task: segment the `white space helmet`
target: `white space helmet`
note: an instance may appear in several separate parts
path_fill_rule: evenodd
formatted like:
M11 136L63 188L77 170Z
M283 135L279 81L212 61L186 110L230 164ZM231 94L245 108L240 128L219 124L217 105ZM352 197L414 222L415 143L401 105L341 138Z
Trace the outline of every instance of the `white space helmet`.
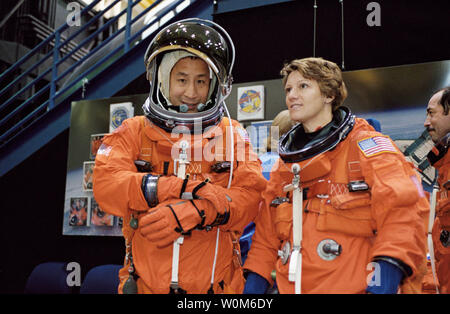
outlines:
M150 83L150 91L149 96L143 107L144 113L155 124L169 132L180 125L186 127L193 133L195 124L201 125L201 132L207 127L219 123L224 113L224 101L231 91L232 79L231 73L234 62L235 54L233 42L227 32L217 24L211 21L193 18L179 21L167 26L157 34L149 45L145 54L144 60L147 71L147 78ZM171 105L168 99L169 93L170 72L175 64L181 59L190 56L201 58L209 67L211 80L207 102L198 106L198 112L192 113L183 112L183 106L177 107Z

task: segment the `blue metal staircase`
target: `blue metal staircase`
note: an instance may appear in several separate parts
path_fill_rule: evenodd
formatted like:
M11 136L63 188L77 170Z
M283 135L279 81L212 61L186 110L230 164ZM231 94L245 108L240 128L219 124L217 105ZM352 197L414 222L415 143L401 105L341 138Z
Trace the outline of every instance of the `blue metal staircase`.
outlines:
M111 97L144 73L143 59L147 46L158 30L173 21L189 17L212 19L213 0L157 0L132 19L132 8L143 0L128 0L128 5L119 14L112 18L77 45L73 45L74 39L104 15L121 0L115 0L72 34L64 39L64 33L70 26L67 22L0 75L0 176L4 175L70 126L71 102L83 99L94 99ZM93 44L99 34L119 19L122 15L126 15L126 24L86 53L85 47ZM101 0L96 0L80 11L80 17L85 16ZM25 84L19 82L31 75L36 76L33 80ZM66 61L70 58L77 59L69 68ZM48 54L42 55L41 50L49 45Z

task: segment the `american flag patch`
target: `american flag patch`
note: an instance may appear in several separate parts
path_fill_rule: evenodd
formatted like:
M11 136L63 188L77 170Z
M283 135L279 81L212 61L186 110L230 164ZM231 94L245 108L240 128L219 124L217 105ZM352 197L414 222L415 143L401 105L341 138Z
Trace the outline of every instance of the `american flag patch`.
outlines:
M396 153L398 152L388 137L381 136L377 136L358 141L358 146L367 158L378 154L387 152L390 153Z
M97 155L102 155L109 156L110 153L112 149L112 147L104 144L101 144L101 145L98 150L97 153Z

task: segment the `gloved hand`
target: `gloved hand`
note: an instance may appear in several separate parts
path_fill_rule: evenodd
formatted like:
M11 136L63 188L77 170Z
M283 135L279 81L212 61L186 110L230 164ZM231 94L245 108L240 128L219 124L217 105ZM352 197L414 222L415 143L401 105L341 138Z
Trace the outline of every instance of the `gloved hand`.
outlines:
M226 189L224 188L205 181L204 181L199 184L194 183L186 185L186 192L193 194L194 199L202 199L210 201L214 207L216 211L220 214L229 213L230 209L230 204L231 198L225 194Z
M246 294L264 294L269 286L269 283L265 278L254 272L250 272L247 277L243 293Z
M189 199L191 195L193 199L201 199L210 201L219 214L223 214L229 211L229 201L225 191L227 189L212 184L207 181L191 180L184 180L175 176L163 176L158 178L151 175L144 176L142 188L144 195L151 207L171 199Z
M372 280L366 289L366 293L379 294L393 294L397 293L398 288L401 281L404 275L401 269L391 263L381 260L375 262L379 264L375 270L374 276ZM375 276L379 276L378 278Z
M217 218L217 213L210 202L206 200L193 200L195 201L185 200L173 199L162 203L153 208L139 219L139 229L141 234L148 240L155 243L159 247L164 247L171 244L182 234L187 234L195 228L201 228L206 224L210 224Z

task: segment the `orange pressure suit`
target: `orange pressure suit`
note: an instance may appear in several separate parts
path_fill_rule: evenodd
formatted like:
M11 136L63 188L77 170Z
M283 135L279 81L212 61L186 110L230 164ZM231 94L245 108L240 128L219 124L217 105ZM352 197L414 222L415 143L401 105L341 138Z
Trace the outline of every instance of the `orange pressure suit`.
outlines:
M364 120L357 118L355 124L345 140L341 141L336 148L315 157L300 162L300 182L304 190L303 205L302 274L301 293L364 293L376 269L372 261L376 256L387 256L400 261L409 266L411 272L403 282L402 291L408 293L420 291L426 263L426 235L425 228L429 206L420 184L420 180L413 168L404 158L402 153L396 149L392 151L366 155L358 146L359 142L370 138L384 136L376 131ZM284 261L277 256L288 242L292 243L292 196L283 191L283 187L291 183L293 176L291 169L292 163L285 163L280 159L273 169L271 178L263 195L264 204L263 209L256 220L256 230L248 257L243 268L257 273L273 284L270 273L275 267L277 284L280 293L294 293L294 282L288 281L289 259ZM332 240L341 245L340 254L333 259L321 259L319 252L323 244ZM348 182L365 181L370 189L366 191L349 192ZM290 200L278 206L270 206L274 199L287 196Z
M123 292L122 287L129 278L129 267L134 266L137 277L137 288L139 293L168 293L171 280L172 258L172 245L160 248L142 236L140 232L130 227L130 221L147 212L149 207L141 189L142 178L146 173L138 172L134 160L145 160L150 162L152 167L151 174L169 176L174 174L174 164L171 154L173 143L179 140L156 126L142 115L124 121L120 128L113 133L104 137L102 146L98 152L94 172L94 197L104 211L123 218L123 232L128 248L124 267L119 274L120 279L119 292ZM265 188L265 180L261 173L261 168L246 136L241 136L243 130L237 121L232 120L234 130L240 129L240 133L234 132L235 153L232 185L225 193L231 198L230 207L230 216L227 223L211 230L193 230L190 236L186 236L180 250L179 273L179 284L188 293L206 293L211 287L212 270L215 262L213 291L217 293L224 292L240 292L243 288L243 279L241 267L237 261L239 253L238 239L234 235L242 232L244 228L257 214L261 191ZM182 134L184 139L188 139L192 148L204 154L211 153L214 158L202 156L202 161L196 161L191 149L191 160L185 172L193 179L202 180L209 178L213 184L218 185L226 189L230 172L212 172L211 167L219 161L230 160L229 150L225 155L225 146L229 138L229 119L223 118L221 122L195 139L196 135ZM216 248L216 236L220 227L218 248ZM158 194L169 187L158 186ZM216 249L218 249L216 262L214 260ZM132 255L133 266L130 261Z
M450 243L449 235L450 231L450 201L448 197L448 192L450 188L450 153L448 153L448 141L445 148L445 155L443 156L433 163L433 165L438 171L438 176L439 192L437 193L436 208L436 218L433 227L432 234L436 263L436 272L439 283L439 292L448 294L450 291ZM439 155L439 151L433 151L437 149L434 147L428 156L432 154ZM447 142L449 136L447 134Z

